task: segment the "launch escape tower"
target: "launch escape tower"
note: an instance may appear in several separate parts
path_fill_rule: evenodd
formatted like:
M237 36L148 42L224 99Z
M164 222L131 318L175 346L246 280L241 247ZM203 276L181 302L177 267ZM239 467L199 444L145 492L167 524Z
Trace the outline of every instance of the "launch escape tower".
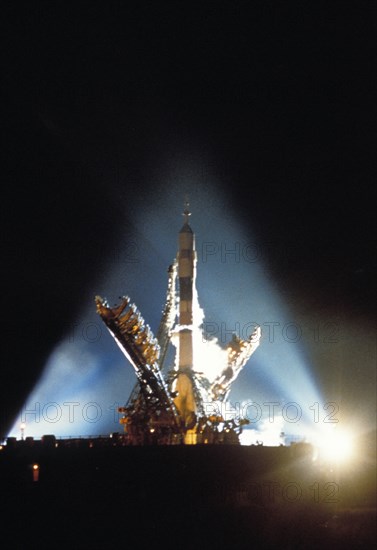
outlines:
M216 411L215 403L225 403L233 382L259 344L261 334L258 326L246 341L234 334L226 349L221 351L225 361L213 365L207 353L208 347L219 346L218 341L202 338L202 317L198 303L196 287L196 271L197 257L195 247L195 237L189 222L190 213L186 202L183 225L179 233L177 257L168 269L168 286L165 304L156 338L128 296L124 296L119 306L110 307L107 301L99 296L95 298L97 311L122 351L135 370L137 381L125 406L118 409L121 414L120 422L124 425L123 442L130 445L196 443L239 443L238 435L246 421L239 417L226 422ZM171 345L176 348L174 365L169 365L168 352Z

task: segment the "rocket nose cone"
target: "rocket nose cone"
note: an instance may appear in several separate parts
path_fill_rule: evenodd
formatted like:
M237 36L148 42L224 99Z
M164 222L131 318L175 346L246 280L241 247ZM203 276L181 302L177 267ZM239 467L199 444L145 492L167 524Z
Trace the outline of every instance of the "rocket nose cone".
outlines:
M180 231L180 233L191 233L191 234L193 233L192 229L188 223L185 223Z

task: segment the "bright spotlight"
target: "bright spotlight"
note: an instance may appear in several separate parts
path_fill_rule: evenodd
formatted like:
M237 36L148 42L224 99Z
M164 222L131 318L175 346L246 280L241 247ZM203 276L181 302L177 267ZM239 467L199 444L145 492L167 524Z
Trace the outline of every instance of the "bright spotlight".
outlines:
M341 463L345 462L352 458L353 450L353 445L352 436L348 433L334 429L329 433L324 434L319 440L317 445L318 447L320 458L326 461Z

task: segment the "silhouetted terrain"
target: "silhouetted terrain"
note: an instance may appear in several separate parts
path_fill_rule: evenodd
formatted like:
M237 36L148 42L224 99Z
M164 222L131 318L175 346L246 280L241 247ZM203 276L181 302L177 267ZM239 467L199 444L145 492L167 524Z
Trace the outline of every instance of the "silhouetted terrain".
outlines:
M6 510L3 516L2 539L5 548L87 548L106 549L121 545L127 548L145 548L162 544L166 547L215 549L224 548L250 549L260 546L267 548L372 548L375 541L375 501L374 468L342 477L333 470L321 468L313 463L309 447L296 445L290 447L190 446L146 447L124 447L112 446L111 440L89 442L75 440L70 446L54 448L39 444L29 447L24 443L13 449L3 448L1 455L1 491ZM39 464L39 480L34 482L32 464Z

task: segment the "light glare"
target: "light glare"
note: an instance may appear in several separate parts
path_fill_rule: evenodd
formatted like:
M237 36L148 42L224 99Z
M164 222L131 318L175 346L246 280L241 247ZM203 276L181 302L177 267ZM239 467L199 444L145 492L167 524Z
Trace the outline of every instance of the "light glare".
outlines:
M320 458L325 461L342 463L351 459L353 454L353 445L352 436L348 433L344 431L337 431L335 427L320 437L317 444Z

